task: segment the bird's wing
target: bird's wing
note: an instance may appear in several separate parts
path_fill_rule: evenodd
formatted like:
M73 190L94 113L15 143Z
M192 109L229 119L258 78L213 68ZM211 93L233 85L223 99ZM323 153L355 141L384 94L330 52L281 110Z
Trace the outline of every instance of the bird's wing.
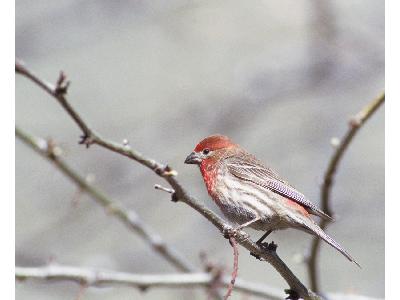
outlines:
M306 208L308 212L326 219L332 219L332 218L319 209L317 206L310 201L301 193L282 179L279 176L276 172L271 169L266 167L252 155L248 154L244 154L241 156L230 157L225 160L229 173L243 180L249 181L262 187L270 190L294 201Z

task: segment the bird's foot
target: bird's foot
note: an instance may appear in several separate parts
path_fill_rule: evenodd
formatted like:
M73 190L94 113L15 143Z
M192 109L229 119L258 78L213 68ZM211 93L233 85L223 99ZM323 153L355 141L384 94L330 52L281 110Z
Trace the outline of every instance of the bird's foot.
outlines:
M256 244L260 246L263 249L267 251L273 251L275 252L278 246L274 241L269 242L271 243L263 242L257 242ZM259 255L252 252L250 252L250 255L254 257L259 260L261 260L261 257Z
M223 233L224 238L229 239L232 237L236 237L240 229L238 230L236 230L238 229L230 226L225 226L223 229L222 233Z
M241 232L242 228L241 226L236 227L232 227L228 225L226 227L225 225L222 231L223 235L226 239L227 239L240 237L241 238L245 238L249 237L247 233L243 232Z
M274 241L272 241L269 243L263 242L259 244L262 248L267 249L267 250L276 252L276 250L278 246Z
M285 293L289 295L284 299L291 300L296 300L300 299L300 298L299 294L295 291L291 289L285 289Z

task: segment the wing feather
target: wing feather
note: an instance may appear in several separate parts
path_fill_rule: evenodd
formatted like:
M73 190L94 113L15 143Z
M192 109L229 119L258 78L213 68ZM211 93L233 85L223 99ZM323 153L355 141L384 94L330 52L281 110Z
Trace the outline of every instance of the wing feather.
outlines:
M254 183L262 187L270 190L294 201L306 208L312 214L328 219L332 219L332 218L319 209L317 206L310 201L301 193L282 179L279 176L276 172L271 169L266 167L252 155L248 154L245 154L239 157L228 157L225 161L229 172L237 177Z

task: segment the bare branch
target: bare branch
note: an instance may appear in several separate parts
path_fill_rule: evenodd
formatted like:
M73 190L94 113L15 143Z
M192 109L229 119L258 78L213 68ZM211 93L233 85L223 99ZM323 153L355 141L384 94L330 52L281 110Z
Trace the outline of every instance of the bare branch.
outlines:
M66 99L66 91L63 93L57 93L57 87L50 84L41 79L28 69L27 69L25 65L20 62L16 62L15 66L16 72L30 79L50 95L53 96L66 111L75 122L81 130L83 134L81 137L80 144L84 144L88 147L93 144L97 144L112 151L128 157L142 164L151 169L161 176L168 176L175 175L174 171L169 168L168 167L158 163L151 159L146 158L139 152L131 150L130 147L125 147L116 143L103 139L91 129L89 127L79 114L75 111ZM65 75L61 73L64 78L62 82L65 82ZM60 82L59 78L56 82Z
M138 288L142 290L159 287L177 288L194 287L206 287L212 284L213 278L212 274L208 273L169 274L150 274L152 275L127 273L104 270L99 270L58 265L51 265L42 267L16 267L15 276L17 280L25 280L29 279L44 280L71 281L86 287L91 286L129 286ZM258 284L251 283L238 279L235 286L238 291L244 293L264 297L268 299L282 299L283 295L279 290L274 289ZM230 277L222 277L221 282L222 286L229 286L230 282Z
M62 106L68 113L77 124L86 136L91 136L92 134L91 130L87 127L85 123L81 118L72 108L66 100L65 96L69 85L70 84L64 85L66 78L64 73L60 71L60 75L57 81L57 85L55 86L40 79L33 73L27 69L26 69L24 64L19 61L17 61L15 65L15 69L16 73L22 74L34 82L43 89L49 94L58 100L58 101ZM62 90L60 93L60 87Z
M94 133L67 101L64 94L60 95L55 92L54 88L40 79L20 63L16 63L16 72L30 79L56 99L73 119L84 133L81 143L87 145L96 144L112 151L128 157L149 168L167 181L174 190L173 199L185 203L200 213L206 218L223 233L232 228L217 215L203 205L196 199L187 193L187 192L178 181L175 176L176 172L168 166L159 163L146 157L140 153L124 146L104 139ZM244 231L239 231L235 237L238 243L259 257L273 266L285 280L288 284L290 288L289 293L291 297L299 296L305 299L319 299L321 298L304 286L301 282L280 258L274 250L264 248L254 243Z
M194 271L195 269L183 256L170 246L146 224L143 222L134 210L129 210L121 204L114 201L97 189L88 183L86 179L82 177L66 163L62 159L55 150L55 146L53 142L49 142L45 140L33 137L29 135L20 129L16 127L16 136L26 144L42 156L53 162L56 167L79 187L80 191L84 191L90 195L95 201L105 209L107 213L110 213L121 221L131 230L140 236L144 240L158 253L179 270L186 272Z
M339 164L346 150L356 134L359 130L377 109L384 103L385 97L384 91L382 94L368 104L350 120L348 130L344 137L335 148L336 150L331 158L324 176L324 180L321 189L321 208L329 215L333 215L330 204L332 184ZM317 273L317 262L321 241L318 237L315 237L312 242L310 254L308 261L308 270L311 287L316 292L320 291L320 288L318 280L319 277ZM319 225L324 231L330 222L325 219L321 219Z

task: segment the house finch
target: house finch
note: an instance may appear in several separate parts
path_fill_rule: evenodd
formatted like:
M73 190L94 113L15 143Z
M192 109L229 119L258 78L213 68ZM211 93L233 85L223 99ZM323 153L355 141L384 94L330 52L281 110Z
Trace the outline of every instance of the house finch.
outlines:
M236 231L248 226L266 232L256 243L261 244L264 238L274 230L290 228L298 229L317 236L339 251L349 260L358 264L344 249L318 226L310 216L314 215L327 219L332 219L299 192L285 181L274 171L263 164L254 156L250 154L238 145L232 142L228 137L220 135L212 135L202 140L188 156L185 161L186 164L198 164L209 194L213 200L229 220L240 225L234 229Z

